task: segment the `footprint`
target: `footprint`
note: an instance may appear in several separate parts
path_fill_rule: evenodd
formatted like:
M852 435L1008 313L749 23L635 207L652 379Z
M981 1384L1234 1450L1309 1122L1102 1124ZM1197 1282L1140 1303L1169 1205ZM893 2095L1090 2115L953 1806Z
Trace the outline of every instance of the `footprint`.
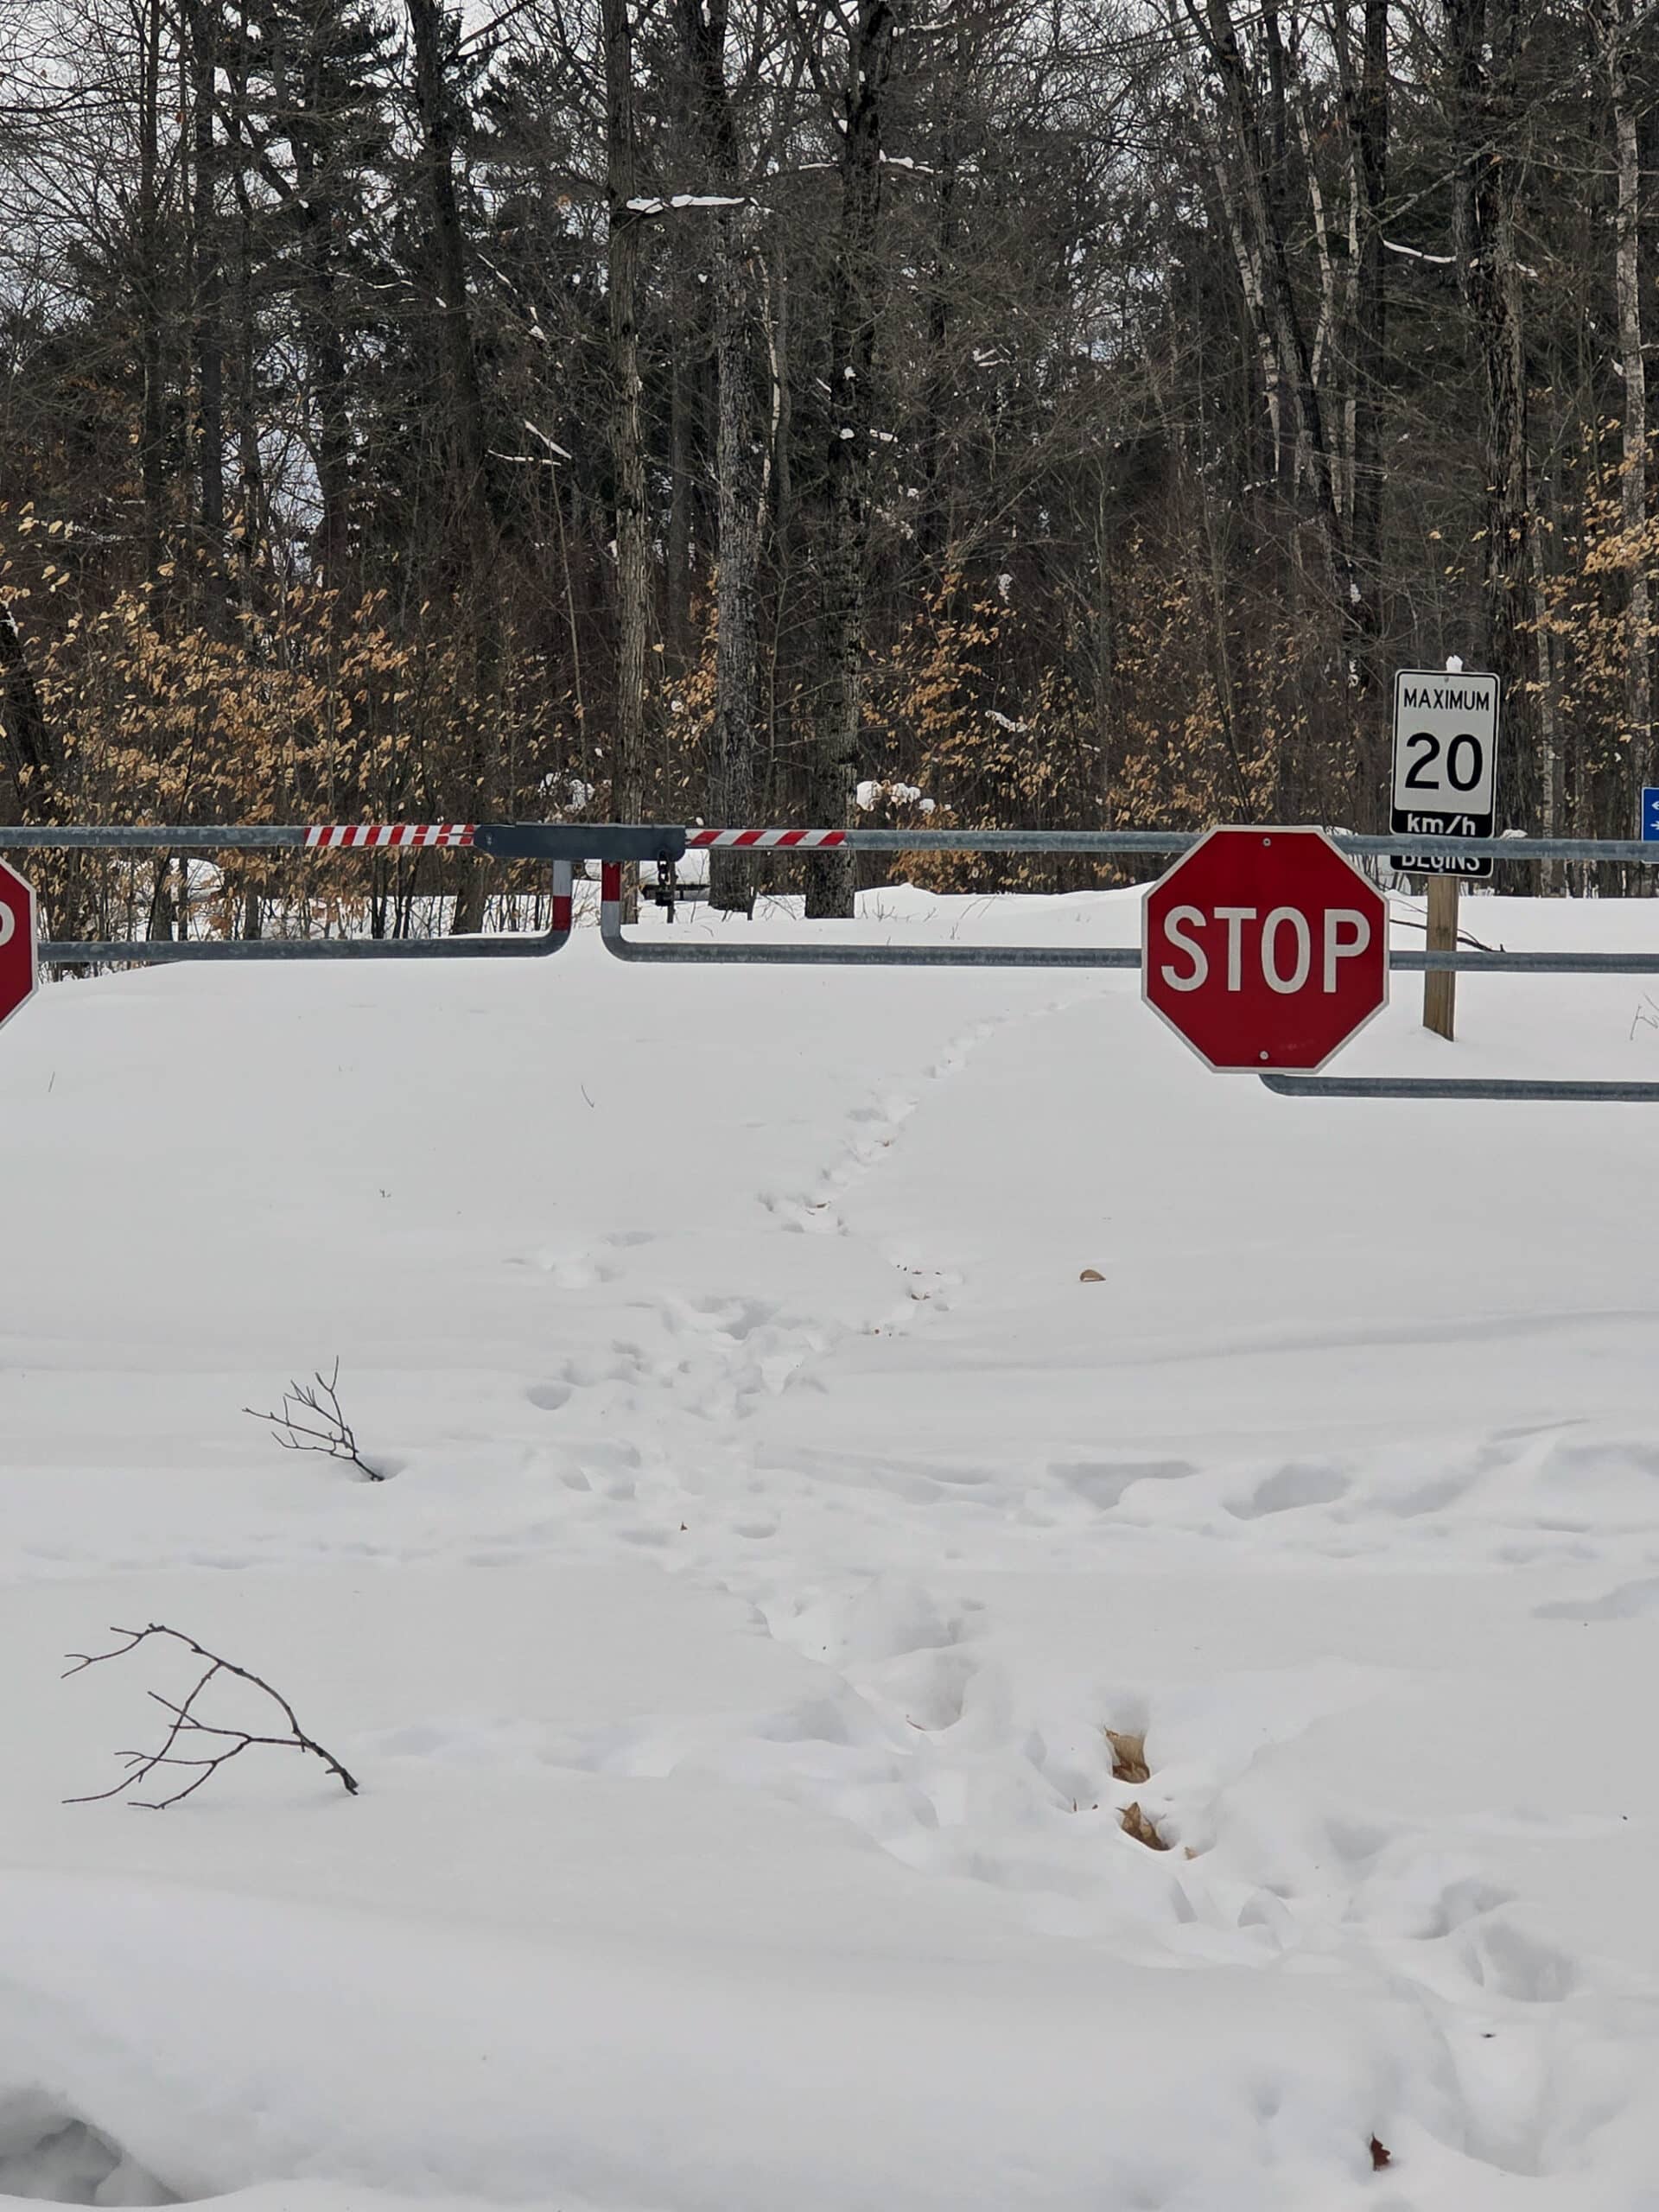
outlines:
M1550 1601L1532 1608L1535 1618L1573 1619L1587 1623L1643 1618L1659 1612L1659 1580L1649 1578L1619 1586L1596 1599Z
M1236 1517L1248 1520L1306 1507L1332 1503L1344 1497L1351 1487L1347 1479L1328 1466L1292 1465L1281 1468L1265 1478L1247 1498L1227 1502L1227 1510Z
M1177 1459L1141 1461L1074 1461L1050 1463L1047 1473L1103 1511L1115 1508L1131 1487L1142 1481L1168 1481L1191 1477L1197 1470L1191 1462Z
M1515 1901L1515 1893L1471 1874L1449 1883L1429 1907L1421 1929L1417 1932L1429 1941L1454 1933L1474 1921Z
M550 1413L562 1409L573 1396L573 1387L568 1383L554 1382L530 1386L524 1393L529 1402L541 1410Z
M531 1265L546 1275L557 1288L576 1290L588 1288L613 1279L617 1270L586 1250L540 1249L518 1264Z
M1498 1919L1479 1928L1463 1949L1463 1962L1472 1980L1482 1989L1499 1998L1528 2004L1556 2003L1567 1998L1578 1984L1577 1970L1567 1955L1537 1941L1509 1923Z
M1450 1476L1425 1483L1415 1489L1391 1497L1384 1497L1376 1501L1382 1510L1400 1518L1417 1517L1440 1510L1456 1503L1470 1487L1465 1478Z
M662 1300L664 1316L671 1329L688 1330L741 1344L760 1330L779 1319L781 1309L774 1301L739 1296L686 1301L672 1297Z
M515 1265L532 1268L547 1275L557 1288L583 1289L615 1281L623 1270L609 1255L623 1252L655 1241L655 1231L611 1231L588 1246L544 1248L514 1261Z

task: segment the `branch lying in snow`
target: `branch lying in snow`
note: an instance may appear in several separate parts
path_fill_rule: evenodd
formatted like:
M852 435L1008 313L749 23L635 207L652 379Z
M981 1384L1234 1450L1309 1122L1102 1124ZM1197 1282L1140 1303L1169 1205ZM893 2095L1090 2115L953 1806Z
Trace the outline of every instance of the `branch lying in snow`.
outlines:
M359 1793L359 1783L339 1760L302 1730L289 1701L263 1679L209 1651L187 1635L164 1624L152 1624L139 1630L112 1627L111 1632L127 1640L111 1651L91 1655L73 1654L63 1679L105 1662L127 1656L152 1637L169 1638L205 1662L205 1671L183 1701L177 1704L153 1691L147 1694L172 1717L161 1748L153 1753L122 1753L129 1772L110 1789L63 1801L68 1804L104 1802L118 1797L162 1769L197 1770L195 1776L168 1796L128 1802L141 1809L165 1809L193 1794L219 1768L251 1747L293 1749L320 1759L351 1796ZM234 1677L259 1691L276 1706L287 1725L283 1734L260 1734L209 1723L198 1717L197 1701L220 1675ZM213 1739L219 1746L192 1758L177 1749L187 1739L194 1743Z

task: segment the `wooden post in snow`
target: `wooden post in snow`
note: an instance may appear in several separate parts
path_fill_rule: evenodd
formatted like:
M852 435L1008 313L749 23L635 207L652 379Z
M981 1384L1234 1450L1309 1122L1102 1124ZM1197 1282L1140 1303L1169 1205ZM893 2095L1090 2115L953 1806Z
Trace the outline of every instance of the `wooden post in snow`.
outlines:
M1427 887L1427 947L1431 951L1453 951L1457 947L1459 880L1455 875L1430 876ZM1449 1041L1454 1040L1456 973L1449 970L1430 970L1425 974L1423 1027Z

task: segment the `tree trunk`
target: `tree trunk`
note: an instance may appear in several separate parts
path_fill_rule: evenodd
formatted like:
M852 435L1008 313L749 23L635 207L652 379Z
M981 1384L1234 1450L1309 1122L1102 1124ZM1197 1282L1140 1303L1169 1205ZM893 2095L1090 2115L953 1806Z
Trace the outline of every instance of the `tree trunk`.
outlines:
M851 820L860 753L873 381L879 283L875 250L879 228L883 96L892 64L898 22L889 0L860 0L851 32L842 135L840 220L832 271L828 514L820 559L823 633L830 666L819 707L809 784L809 810L813 827L844 827ZM808 861L805 911L808 918L845 918L854 914L853 855L834 849Z
M1637 106L1631 81L1630 55L1630 0L1601 0L1599 26L1611 95L1618 174L1615 275L1624 394L1622 412L1621 531L1629 545L1630 575L1626 620L1625 721L1637 789L1651 781L1655 765L1652 742L1649 556L1643 542L1647 521L1647 413L1640 275L1641 185Z
M1527 389L1515 229L1519 164L1510 146L1518 0L1455 0L1447 15L1453 73L1452 120L1459 145L1472 149L1455 181L1455 245L1465 304L1473 326L1484 392L1484 449L1487 492L1484 518L1483 599L1485 664L1504 678L1508 810L1516 827L1534 823L1538 804L1538 766L1529 736L1535 719L1529 708L1527 634L1533 585L1530 554Z
M767 338L771 385L771 513L778 539L787 539L793 519L792 443L793 431L790 363L790 270L783 226L776 226L769 267Z
M1383 470L1380 444L1380 406L1387 370L1387 259L1383 241L1383 215L1387 190L1389 135L1389 0L1364 0L1362 60L1357 83L1349 72L1344 100L1363 205L1357 222L1357 258L1353 289L1351 493L1349 518L1354 581L1360 594L1351 626L1360 658L1357 691L1360 724L1358 825L1382 827L1386 804L1384 695L1376 664L1383 626Z
M1324 550L1344 664L1344 703L1357 718L1375 686L1376 620L1374 600L1356 569L1351 531L1338 497L1339 470L1313 370L1313 358L1293 279L1287 216L1275 185L1277 136L1265 132L1255 90L1226 0L1185 0L1189 20L1201 36L1219 75L1236 161L1236 230L1239 256L1253 315L1261 318L1257 342L1270 341L1272 368L1280 391L1294 398L1295 481L1307 486ZM1280 49L1274 64L1275 76L1282 71L1285 57Z
M1541 828L1543 835L1555 839L1565 836L1564 772L1559 709L1558 656L1551 626L1545 530L1539 525L1532 530L1530 549L1533 596L1533 626L1535 646L1538 721L1541 745L1540 784ZM1557 895L1565 886L1564 864L1556 861L1543 863L1541 883L1547 895ZM1553 485L1547 483L1544 493L1553 506L1554 502Z
M224 337L221 321L223 289L218 191L221 166L215 126L218 20L214 0L187 0L185 14L191 74L194 176L192 236L196 401L195 443L197 452L199 515L208 555L217 569L223 560L226 518L224 478Z
M454 170L457 113L446 67L443 14L437 0L407 0L415 57L416 103L421 137L420 170L438 288L438 337L445 404L444 437L454 513L478 533L467 548L468 567L486 573L493 554L487 526L492 519L485 403L473 331L470 277Z
M695 379L691 334L695 327L689 286L679 284L672 308L678 335L670 366L670 510L665 538L664 636L676 671L687 668L694 651L691 612L695 447L692 435Z
M415 57L416 104L421 141L419 167L436 279L442 450L448 493L442 525L450 550L446 564L455 588L455 627L469 636L476 708L468 718L457 798L474 821L490 819L495 805L493 699L499 683L501 652L491 577L498 542L491 491L485 403L472 324L470 278L454 171L456 105L447 73L444 17L438 0L407 0ZM487 887L484 867L470 859L459 863L451 927L455 934L474 934L483 927Z
M638 196L631 29L626 0L601 0L606 98L608 328L615 550L615 669L611 790L613 819L621 822L638 820L643 803L643 760L645 713L645 672L651 597L650 547L637 321L642 232L640 214L628 204Z
M753 321L746 210L723 210L716 219L714 274L715 342L718 379L718 624L715 703L708 777L708 812L710 822L719 826L750 826L754 796L758 687L758 578L760 518L760 448L750 353ZM711 854L709 904L723 911L751 912L754 896L753 864L745 855L722 850Z
M321 509L316 560L326 582L337 588L344 583L350 551L351 442L346 348L340 324L335 232L338 215L330 140L331 116L320 54L305 57L297 114L287 127L295 163L294 214L297 221L302 271L302 315L314 433L312 445Z
M236 379L238 518L232 542L238 590L245 613L252 610L254 574L264 560L268 542L258 402L258 335L255 299L255 270L251 217L245 207L239 220L236 274L237 329Z
M142 383L139 457L147 582L152 593L158 590L164 556L163 530L165 486L165 403L162 307L159 112L162 36L161 0L148 0L140 20L139 88L139 178L134 219L134 298Z
M952 63L947 75L938 153L931 281L927 306L926 372L924 391L922 433L924 474L923 495L917 528L918 550L937 579L940 560L953 537L946 467L947 422L953 419L954 370L947 354L961 226L958 205L965 104L972 60L972 30L969 13L965 7L959 11Z
M48 719L21 633L9 602L0 596L0 736L3 736L5 764L25 802L56 779L62 768L62 753Z
M326 582L338 588L343 584L350 554L350 486L351 443L346 395L347 365L337 318L337 283L330 236L334 213L327 205L306 199L301 209L304 259L308 275L307 327L310 394L316 428L314 450L321 511L317 544L318 564Z
M756 322L750 209L744 206L721 207L715 216L713 249L714 333L718 396L716 463L718 514L716 692L708 768L706 804L709 822L721 826L749 826L754 792L758 686L758 572L762 500L760 445L753 353ZM726 64L727 12L725 0L678 0L682 43L694 88L700 146L715 196L740 197L741 162ZM753 900L753 867L746 855L718 850L711 855L709 903L717 909L748 913Z

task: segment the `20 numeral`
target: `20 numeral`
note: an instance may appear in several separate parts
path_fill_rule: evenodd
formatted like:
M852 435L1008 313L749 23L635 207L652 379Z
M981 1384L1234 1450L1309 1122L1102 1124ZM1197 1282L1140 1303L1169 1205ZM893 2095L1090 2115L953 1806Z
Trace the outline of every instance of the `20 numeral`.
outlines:
M1452 738L1446 751L1445 778L1450 787L1460 792L1473 791L1482 780L1484 764L1483 747L1473 734L1461 734ZM1422 747L1421 753L1403 779L1406 789L1438 791L1442 787L1440 778L1429 776L1441 753L1441 741L1436 734L1420 731L1407 738L1407 751L1414 753ZM1459 774L1459 763L1466 747L1467 775Z

